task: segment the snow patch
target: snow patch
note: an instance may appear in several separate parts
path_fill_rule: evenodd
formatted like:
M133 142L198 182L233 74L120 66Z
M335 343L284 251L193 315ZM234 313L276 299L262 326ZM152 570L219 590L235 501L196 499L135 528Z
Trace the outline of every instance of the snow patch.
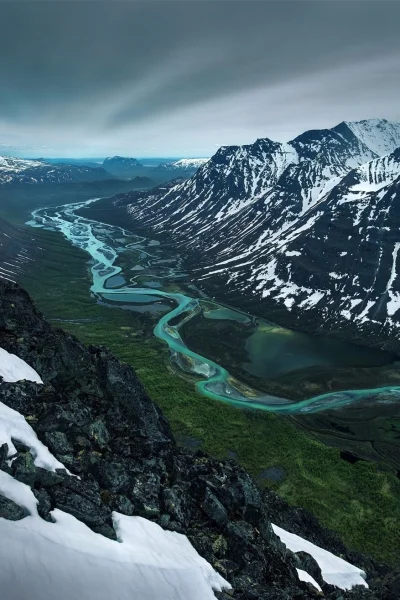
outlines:
M305 571L300 569L296 569L298 576L300 580L305 582L310 583L319 591L322 592L322 589L318 583L316 582L314 578Z
M38 439L36 434L30 425L20 413L0 402L0 445L7 443L9 450L9 457L16 453L16 449L11 440L16 440L30 448L30 451L34 458L34 464L39 467L52 471L59 469L65 469L64 465L55 458L44 444Z
M25 380L39 383L43 383L37 372L24 361L15 355L8 352L0 347L0 376L7 382L16 382L21 380Z
M119 541L113 541L92 531L76 518L57 509L51 513L56 522L52 523L43 520L37 515L35 498L29 487L0 471L0 493L6 488L9 497L28 510L32 514L17 522L0 519L0 587L3 597L9 600L20 600L25 597L31 600L70 600L75 597L84 600L131 600L135 598L142 600L216 600L213 592L231 588L229 584L199 555L185 536L174 532L164 531L158 525L140 517L129 517L113 512L113 520Z
M304 551L311 555L318 563L321 569L323 579L327 583L338 587L343 590L348 590L357 585L368 586L365 580L365 573L360 569L352 565L346 561L319 547L297 535L290 533L272 523L272 527L275 533L287 547L292 552Z

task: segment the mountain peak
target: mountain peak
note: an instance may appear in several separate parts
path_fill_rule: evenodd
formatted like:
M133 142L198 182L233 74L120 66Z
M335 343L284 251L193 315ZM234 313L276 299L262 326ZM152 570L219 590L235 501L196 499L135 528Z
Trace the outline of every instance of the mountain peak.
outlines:
M366 146L378 156L381 156L393 152L396 148L400 146L400 123L383 119L374 118L357 121L345 121L333 129L345 126Z

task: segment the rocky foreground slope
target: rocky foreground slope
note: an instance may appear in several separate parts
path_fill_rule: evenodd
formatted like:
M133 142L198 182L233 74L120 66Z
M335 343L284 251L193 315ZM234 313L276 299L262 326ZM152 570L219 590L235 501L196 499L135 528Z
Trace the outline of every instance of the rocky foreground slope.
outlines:
M43 384L25 381L0 384L0 402L21 414L58 461L79 478L72 477L63 469L50 471L37 466L27 446L14 441L16 452L11 462L7 445L0 446L0 472L30 486L37 501L39 516L48 523L53 522L52 510L68 512L101 536L116 539L112 516L114 510L123 515L138 515L159 524L161 528L185 534L198 552L232 585L232 590L216 593L217 598L243 600L305 600L322 596L313 585L299 581L297 568L307 572L321 585L324 597L333 600L398 600L400 587L400 575L362 555L348 551L334 534L323 529L311 515L304 511L290 507L272 491L260 492L248 474L234 462L216 460L199 451L192 453L177 447L167 421L148 396L131 368L121 363L104 348L85 347L69 334L52 328L35 309L28 295L16 284L0 280L0 347L24 360L40 375ZM271 521L276 525L301 536L358 566L366 572L370 590L360 586L344 592L324 582L315 560L305 553L292 554L281 542L271 527ZM0 493L0 526L3 519L17 521L28 517L18 504ZM0 564L0 582L4 572L4 564Z

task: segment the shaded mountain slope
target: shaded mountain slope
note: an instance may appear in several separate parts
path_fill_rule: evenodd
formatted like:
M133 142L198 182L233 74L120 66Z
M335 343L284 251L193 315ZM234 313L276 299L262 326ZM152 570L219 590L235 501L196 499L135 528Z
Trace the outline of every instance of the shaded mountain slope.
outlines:
M382 119L356 122L344 122L331 129L307 131L287 144L261 139L251 145L221 148L191 179L171 186L158 188L145 195L126 194L113 200L115 205L128 213L136 229L144 227L169 239L183 252L195 278L212 294L258 314L310 331L334 331L342 327L350 339L383 345L397 327L396 247L392 243L398 232L397 202L399 166L400 125ZM389 347L399 351L395 340ZM385 157L378 156L389 151Z

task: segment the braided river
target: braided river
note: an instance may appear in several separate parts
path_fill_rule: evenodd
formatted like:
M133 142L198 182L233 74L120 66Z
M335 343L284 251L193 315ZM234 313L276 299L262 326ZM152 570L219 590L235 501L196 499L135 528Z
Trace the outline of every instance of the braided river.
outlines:
M216 362L191 350L181 337L179 329L204 310L201 297L192 297L186 294L169 292L161 289L153 289L150 281L145 288L138 280L142 269L148 271L162 262L156 251L158 242L134 234L126 229L86 218L76 213L99 199L95 198L87 201L34 210L28 226L61 232L71 244L87 252L91 259L92 284L90 290L102 304L111 301L138 307L145 305L148 311L152 304L156 310L164 301L164 309L168 311L160 317L154 329L154 335L168 344L172 362L182 371L196 379L196 389L207 397L241 407L288 414L315 413L360 402L394 403L400 401L400 386L388 386L371 389L353 389L326 393L297 401L256 391L233 376L224 368ZM133 252L138 263L126 273L117 263L119 257ZM238 321L247 319L244 313L218 305L212 318L219 318L228 312L236 315ZM182 276L178 268L165 269L176 280ZM161 279L158 271L154 278Z

